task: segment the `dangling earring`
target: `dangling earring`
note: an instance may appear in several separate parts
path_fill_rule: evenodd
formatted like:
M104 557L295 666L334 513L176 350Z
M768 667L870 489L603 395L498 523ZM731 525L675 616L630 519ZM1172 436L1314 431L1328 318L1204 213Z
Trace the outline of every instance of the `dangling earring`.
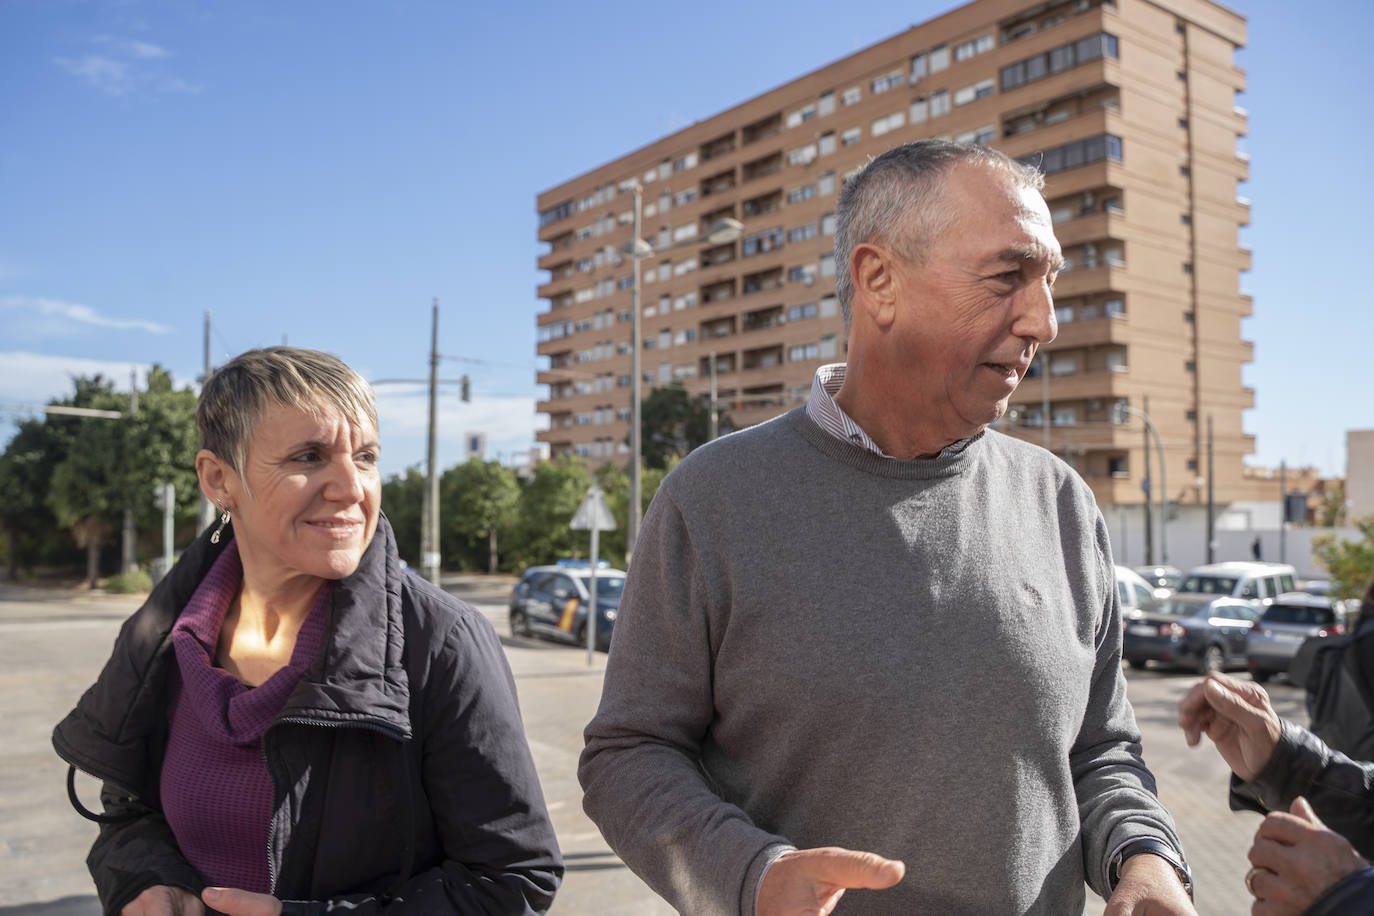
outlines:
M217 501L217 505L222 512L218 526L212 534L210 540L211 544L218 544L224 527L230 522L231 516L230 510L226 507L222 501Z

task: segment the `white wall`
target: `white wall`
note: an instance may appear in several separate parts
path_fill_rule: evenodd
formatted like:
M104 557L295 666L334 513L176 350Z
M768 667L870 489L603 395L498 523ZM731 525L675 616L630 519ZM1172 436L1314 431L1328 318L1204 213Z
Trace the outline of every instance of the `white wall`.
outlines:
M1272 520L1278 517L1276 502L1273 511L1255 511L1268 525L1258 522L1247 527L1226 529L1214 524L1214 561L1253 560L1252 546L1257 536L1261 543L1261 556L1264 561L1289 563L1297 569L1299 577L1324 578L1329 575L1312 556L1311 543L1314 538L1328 534L1354 541L1361 539L1355 528L1289 528L1283 533ZM1206 562L1206 507L1175 506L1176 515L1167 524L1167 563L1185 570ZM1103 506L1116 562L1132 567L1145 565L1143 510L1141 506ZM1153 535L1155 564L1165 563L1157 510ZM1217 506L1216 518L1220 519L1231 507ZM1227 517L1234 523L1240 512L1232 511ZM1244 512L1258 504L1245 504Z

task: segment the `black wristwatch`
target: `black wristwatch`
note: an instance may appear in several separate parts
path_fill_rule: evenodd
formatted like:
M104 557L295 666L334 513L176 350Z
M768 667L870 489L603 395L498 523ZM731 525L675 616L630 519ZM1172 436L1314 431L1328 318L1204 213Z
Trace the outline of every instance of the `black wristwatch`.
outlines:
M1152 837L1141 837L1125 844L1111 861L1109 872L1110 889L1114 890L1120 879L1120 868L1127 859L1137 854L1150 854L1158 856L1171 865L1189 897L1193 899L1193 882L1190 868L1175 849L1163 840Z

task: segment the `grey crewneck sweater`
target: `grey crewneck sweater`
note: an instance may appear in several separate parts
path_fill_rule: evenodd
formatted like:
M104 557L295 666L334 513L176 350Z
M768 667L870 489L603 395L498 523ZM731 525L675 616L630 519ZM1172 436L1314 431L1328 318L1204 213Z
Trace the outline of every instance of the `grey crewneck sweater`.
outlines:
M665 479L646 515L622 600L600 708L587 730L579 771L586 810L624 861L658 893L685 914L752 914L762 868L780 846L841 846L905 860L907 876L892 890L847 892L836 914L1068 914L1082 911L1085 881L1105 896L1107 857L1130 836L1157 836L1178 847L1171 819L1157 801L1120 671L1120 623L1107 533L1090 491L1066 465L1034 446L988 431L956 455L912 462L886 459L826 434L799 410L698 449Z

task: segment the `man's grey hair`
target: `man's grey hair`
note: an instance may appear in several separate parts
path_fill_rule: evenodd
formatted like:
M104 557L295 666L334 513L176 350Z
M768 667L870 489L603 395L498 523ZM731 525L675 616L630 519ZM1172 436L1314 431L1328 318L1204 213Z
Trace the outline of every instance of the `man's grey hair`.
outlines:
M247 351L215 370L203 385L196 411L200 448L211 451L243 478L249 442L259 419L270 405L293 407L314 415L324 407L335 406L354 422L361 423L364 418L376 429L377 417L372 386L334 355L314 350L279 346Z
M894 250L901 257L914 265L922 262L934 239L948 229L955 215L944 201L944 179L955 165L962 163L1005 169L1019 185L1038 190L1043 188L1044 176L1037 170L985 146L929 139L907 143L884 152L844 185L838 197L834 243L835 289L847 330L850 324L853 293L850 259L856 246L867 243L880 243Z

